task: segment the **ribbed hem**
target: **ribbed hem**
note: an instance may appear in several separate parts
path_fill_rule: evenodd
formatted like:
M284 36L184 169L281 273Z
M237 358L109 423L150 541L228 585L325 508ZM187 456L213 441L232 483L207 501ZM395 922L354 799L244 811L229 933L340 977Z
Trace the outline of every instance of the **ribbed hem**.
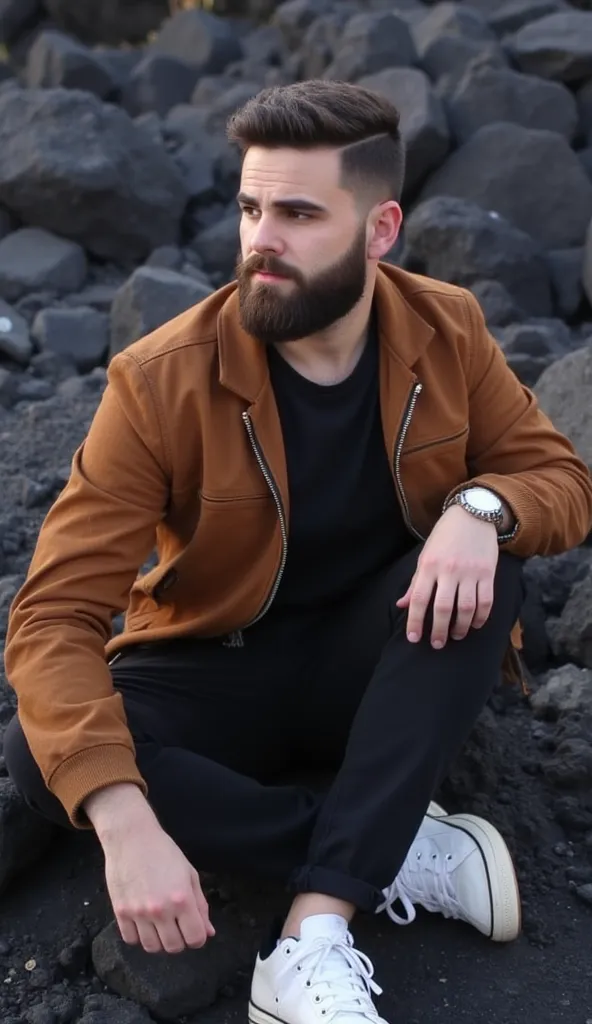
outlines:
M353 904L359 911L374 913L384 897L381 891L370 884L337 871L323 867L306 865L298 869L291 878L289 885L290 890L296 893L312 892L327 895Z
M73 826L78 829L92 829L92 825L81 806L92 793L111 785L126 783L137 784L146 797L147 786L137 767L134 752L122 744L109 744L90 748L79 752L66 760L53 773L48 783L48 788L63 805Z

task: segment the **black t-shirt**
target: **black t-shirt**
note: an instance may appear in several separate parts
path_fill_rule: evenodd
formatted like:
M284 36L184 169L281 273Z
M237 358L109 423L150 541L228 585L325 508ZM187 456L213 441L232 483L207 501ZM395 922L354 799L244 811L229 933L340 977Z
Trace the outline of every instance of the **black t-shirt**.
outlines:
M374 324L366 345L351 375L335 385L319 385L303 377L271 346L268 351L270 374L279 414L286 453L290 503L287 562L272 610L307 609L340 599L412 547L415 542L404 523L385 446L380 413L377 332Z

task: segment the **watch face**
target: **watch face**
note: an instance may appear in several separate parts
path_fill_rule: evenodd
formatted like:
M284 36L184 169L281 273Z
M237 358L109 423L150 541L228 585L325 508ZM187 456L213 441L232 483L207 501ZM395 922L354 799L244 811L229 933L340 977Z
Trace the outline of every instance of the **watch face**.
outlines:
M467 489L464 493L467 501L471 506L480 511L493 513L501 510L501 501L494 493L484 488L477 487Z

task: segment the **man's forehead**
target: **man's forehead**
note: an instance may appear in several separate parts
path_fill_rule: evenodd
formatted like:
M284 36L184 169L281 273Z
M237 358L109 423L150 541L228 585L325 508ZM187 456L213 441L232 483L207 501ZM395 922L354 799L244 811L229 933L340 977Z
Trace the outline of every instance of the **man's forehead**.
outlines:
M279 198L285 195L298 194L323 204L328 202L340 188L340 163L338 151L334 149L299 150L286 148L268 149L261 147L252 147L246 152L243 164L241 178L241 191L258 192L265 194L272 192Z

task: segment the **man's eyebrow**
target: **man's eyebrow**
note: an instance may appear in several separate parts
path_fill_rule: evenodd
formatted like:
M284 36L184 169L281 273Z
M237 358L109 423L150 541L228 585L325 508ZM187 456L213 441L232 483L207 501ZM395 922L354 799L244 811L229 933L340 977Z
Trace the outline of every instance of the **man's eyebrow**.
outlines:
M310 200L298 197L289 197L282 199L277 199L271 205L277 209L294 209L304 211L322 213L328 213L327 208ZM258 208L260 204L254 197L250 196L243 192L239 192L237 196L237 203L247 206Z

